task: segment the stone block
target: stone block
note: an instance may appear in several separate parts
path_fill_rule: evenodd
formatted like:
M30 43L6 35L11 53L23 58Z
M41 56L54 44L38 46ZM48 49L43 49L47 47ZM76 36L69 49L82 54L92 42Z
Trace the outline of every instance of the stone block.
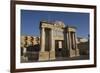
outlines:
M45 61L49 60L49 52L45 52L47 51L43 52L39 52L39 61Z
M75 57L75 50L72 50L71 48L70 53L70 57Z
M70 57L74 57L79 56L79 49L74 49L76 50L71 49L70 52Z
M50 60L55 60L56 59L55 56L55 51L50 51Z

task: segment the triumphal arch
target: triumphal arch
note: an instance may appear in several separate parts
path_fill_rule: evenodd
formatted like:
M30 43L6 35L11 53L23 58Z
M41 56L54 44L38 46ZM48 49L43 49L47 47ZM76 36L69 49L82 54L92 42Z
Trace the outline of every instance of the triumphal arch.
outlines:
M59 21L53 22L41 21L40 24L40 46L41 48L39 54L39 61L50 60L55 60L58 56L59 58L59 55L62 51L62 57L67 57L65 58L69 57L72 57L79 56L79 50L77 46L76 37L77 39L76 32L76 28L71 26L65 26L65 24L63 22Z

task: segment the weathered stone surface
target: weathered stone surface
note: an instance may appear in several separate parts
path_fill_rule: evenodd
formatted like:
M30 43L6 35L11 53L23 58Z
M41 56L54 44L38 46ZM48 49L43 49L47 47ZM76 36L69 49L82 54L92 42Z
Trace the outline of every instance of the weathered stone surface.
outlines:
M49 52L45 52L47 51L43 52L39 52L39 61L44 61L49 60Z
M55 51L50 51L50 60L55 60L56 59L55 55Z
M75 27L71 27L67 26L65 27L64 23L60 22L52 23L45 22L41 22L40 27L40 42L39 40L40 44L39 42L40 47L39 54L39 61L55 60L56 60L56 56L54 56L58 53L58 54L62 53L60 54L64 53L63 56L58 56L61 57L67 57L65 58L71 57L75 57L80 55L79 50L77 46L76 38L77 40L76 33L76 29ZM22 45L21 46L25 45L25 42L27 41L26 45L27 43L28 45L33 44L37 44L37 40L35 40L35 37L32 42L32 37L28 36L27 37L29 38L25 41L23 37L20 39L22 39L22 43L21 41ZM55 49L62 49L60 50L59 51L59 52L55 52L58 50ZM63 52L61 50L63 49L67 49ZM67 53L69 54L66 54Z

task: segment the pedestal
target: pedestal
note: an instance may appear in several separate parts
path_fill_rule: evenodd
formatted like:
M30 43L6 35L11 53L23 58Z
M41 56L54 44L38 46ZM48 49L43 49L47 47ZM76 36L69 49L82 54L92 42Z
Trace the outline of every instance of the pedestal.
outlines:
M39 55L39 61L45 61L49 60L49 52L45 52L47 51L43 52L40 52Z
M70 52L70 57L75 57L75 50L71 49Z
M50 51L50 60L55 60L56 59L55 56L55 51Z
M75 57L80 56L79 53L79 49L73 50L72 48L70 51L70 57Z

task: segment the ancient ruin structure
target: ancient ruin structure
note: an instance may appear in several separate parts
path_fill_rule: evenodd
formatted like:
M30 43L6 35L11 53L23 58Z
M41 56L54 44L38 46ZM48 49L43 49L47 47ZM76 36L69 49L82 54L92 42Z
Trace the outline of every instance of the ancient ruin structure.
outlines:
M58 21L53 23L51 22L41 21L40 24L40 41L41 49L39 53L39 61L50 60L55 60L58 56L59 58L59 54L61 51L63 55L61 56L64 57L72 57L79 56L79 50L77 46L76 39L77 38L76 33L76 28L71 26L64 26L66 25L62 22Z

